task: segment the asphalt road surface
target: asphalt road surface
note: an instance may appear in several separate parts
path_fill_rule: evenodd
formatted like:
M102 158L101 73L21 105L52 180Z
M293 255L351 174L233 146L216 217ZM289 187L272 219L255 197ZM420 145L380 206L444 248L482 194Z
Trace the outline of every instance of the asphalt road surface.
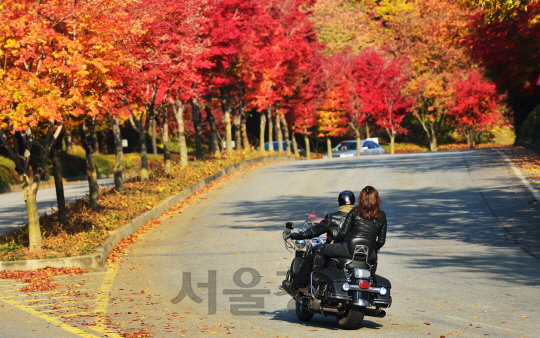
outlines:
M0 194L0 235L6 234L22 225L27 223L27 216L26 205L21 191L2 194ZM38 189L37 197L39 214L49 213L57 207L57 201L55 188ZM68 183L64 187L65 198L67 202L73 202L77 199L82 197L88 194L89 190L87 181L81 181L78 183ZM98 179L98 183L103 187L112 186L114 183L113 178Z
M539 337L540 305L540 208L532 193L495 150L475 150L278 163L239 173L165 220L131 247L130 253L109 270L108 277L94 277L97 285L88 292L102 295L91 306L101 306L106 312L109 329L130 333L146 330L156 337L201 336L206 333L244 337L442 337ZM335 318L316 315L310 322L301 322L289 310L292 305L290 297L277 289L294 255L285 250L281 236L286 220L299 225L316 203L335 200L340 190L351 189L357 194L367 184L379 190L388 219L388 238L379 256L378 273L392 281L393 304L385 318L365 317L363 328L356 331L344 331L337 328ZM27 320L16 308L0 308L1 318ZM52 330L38 333L58 336L58 328L35 318L31 324L41 321ZM20 332L15 321L3 332ZM26 330L26 336L38 336L35 331ZM107 336L112 334L91 332L95 336ZM80 324L82 319L75 319L70 325ZM65 337L76 336L65 331Z

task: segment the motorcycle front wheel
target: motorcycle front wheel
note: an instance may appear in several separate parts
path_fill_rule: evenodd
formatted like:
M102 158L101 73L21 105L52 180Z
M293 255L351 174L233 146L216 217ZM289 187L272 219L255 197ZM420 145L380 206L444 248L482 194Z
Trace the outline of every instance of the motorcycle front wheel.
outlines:
M307 321L311 320L314 315L313 313L309 311L307 307L302 304L298 302L296 302L296 314L298 318L302 321Z
M348 308L346 312L342 316L338 317L338 326L343 329L351 330L355 330L360 328L364 319L365 307L360 307L354 306L349 308Z

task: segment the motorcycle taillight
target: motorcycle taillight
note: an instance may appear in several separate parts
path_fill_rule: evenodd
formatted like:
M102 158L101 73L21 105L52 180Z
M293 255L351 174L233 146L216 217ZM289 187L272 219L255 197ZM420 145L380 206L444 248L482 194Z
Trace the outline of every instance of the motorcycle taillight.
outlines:
M360 280L359 287L362 289L369 289L370 285L370 282L366 280L362 280L361 282Z

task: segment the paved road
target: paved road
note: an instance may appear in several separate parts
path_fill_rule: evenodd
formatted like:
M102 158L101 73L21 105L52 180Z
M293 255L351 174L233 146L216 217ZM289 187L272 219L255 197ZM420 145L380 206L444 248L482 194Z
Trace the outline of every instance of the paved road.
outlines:
M0 235L8 233L22 224L27 224L27 217L26 206L21 192L13 192L11 193L0 194ZM37 196L38 206L40 215L51 212L52 209L57 207L57 204L55 188L39 189ZM72 183L65 185L64 189L66 201L73 202L77 199L86 195L89 191L87 181L80 181L80 183ZM114 183L113 178L98 179L98 183L103 187L112 186Z
M443 336L538 337L540 293L540 229L540 209L531 194L495 150L476 150L282 163L257 168L237 175L165 220L161 226L146 234L105 278L92 276L83 287L96 294L110 288L110 298L98 300L88 306L105 305L111 328L134 334L144 328L156 337L198 336L210 332L220 335L280 337L396 337ZM384 319L366 317L363 328L354 332L338 330L334 319L316 315L309 323L300 322L287 310L291 298L277 290L283 278L277 274L286 270L294 256L284 249L281 233L285 220L300 223L316 202L334 200L340 191L351 188L355 193L369 183L380 191L389 222L387 243L380 253L378 273L392 280L393 305ZM243 307L252 290L252 296L263 299L263 303L252 302L252 309ZM191 286L193 292L177 303L182 287ZM233 315L238 310L255 310L255 315ZM70 312L56 309L49 312L51 316ZM74 320L79 323L89 322L87 318ZM12 309L10 315L15 317L17 309ZM93 288L92 277L99 286Z

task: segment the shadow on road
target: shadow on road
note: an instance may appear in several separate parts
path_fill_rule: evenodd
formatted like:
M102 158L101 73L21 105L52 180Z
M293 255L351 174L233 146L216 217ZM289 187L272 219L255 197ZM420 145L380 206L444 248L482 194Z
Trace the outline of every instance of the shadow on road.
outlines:
M426 188L395 189L382 191L383 209L388 217L388 244L393 238L417 240L422 239L426 246L449 246L447 256L423 254L419 256L414 247L404 251L383 253L389 255L407 255L412 269L424 270L441 267L455 267L458 271L469 272L479 271L492 274L494 278L502 279L525 285L540 285L540 274L537 263L533 266L517 257L522 255L521 245L540 245L540 209L537 203L530 204L529 192L513 190L509 188L515 186L517 178L513 175L508 175L489 182L489 178L476 178L472 181L483 180L487 183L479 187L471 182L458 186L453 186L446 189ZM469 170L476 173L494 166L493 157L487 160L484 152L468 153L465 161L462 152L446 152L440 155L445 161L422 161L420 166L414 165L423 154L411 155L398 159L386 159L382 156L375 161L362 160L343 162L321 161L321 166L299 163L280 167L277 174L313 170L331 170L332 175L340 175L340 170L350 170L353 164L361 170L373 166L389 165L399 167L394 169L405 174L412 171L439 172L454 166L453 170ZM319 199L298 195L288 195L262 202L244 201L231 202L234 212L224 213L230 216L240 216L258 211L253 217L259 225L257 229L265 231L283 230L285 221L294 221L301 228L301 221L318 202L331 202L340 191ZM487 253L472 257L465 255L474 246L488 247ZM252 229L252 222L239 223L227 226L234 229Z
M334 317L325 317L319 314L315 315L310 321L306 322L300 321L297 317L294 309L278 310L271 312L262 311L260 314L266 316L271 316L269 319L273 321L277 321L290 323L295 324L301 324L311 329L324 329L332 331L341 331L345 333L346 331L341 330L337 325L337 319ZM367 329L380 330L383 326L381 324L364 319L362 326L362 328Z

